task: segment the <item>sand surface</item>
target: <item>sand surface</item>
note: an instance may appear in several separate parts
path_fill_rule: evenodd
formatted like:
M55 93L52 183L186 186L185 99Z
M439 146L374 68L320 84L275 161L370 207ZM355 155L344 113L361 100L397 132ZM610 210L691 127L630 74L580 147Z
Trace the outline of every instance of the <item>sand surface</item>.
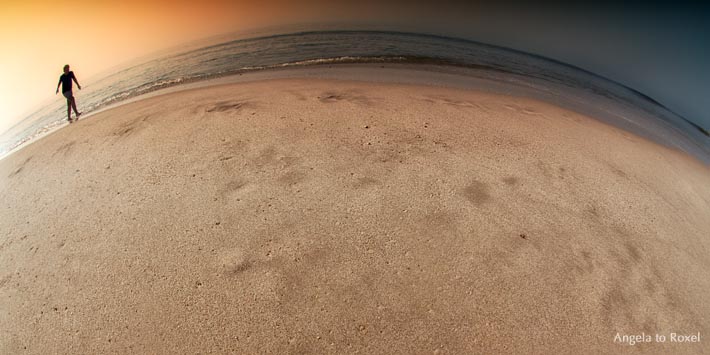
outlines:
M435 87L377 84L346 81L288 79L209 87L154 97L108 110L68 126L0 161L0 354L224 353L530 353L646 353L691 354L709 351L710 307L710 168L690 157L573 112L528 99ZM702 334L701 343L643 343L632 346L613 342L616 334Z

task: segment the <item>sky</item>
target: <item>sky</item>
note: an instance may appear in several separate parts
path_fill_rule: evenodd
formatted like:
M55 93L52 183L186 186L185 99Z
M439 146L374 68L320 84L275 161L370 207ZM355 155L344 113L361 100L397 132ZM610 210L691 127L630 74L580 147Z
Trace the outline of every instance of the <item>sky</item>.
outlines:
M64 100L54 93L63 64L70 64L81 83L137 58L216 35L259 28L300 24L327 24L430 33L458 37L511 48L544 56L586 69L642 92L702 127L710 128L710 19L710 7L679 2L624 2L620 5L598 2L577 5L569 2L527 4L511 1L468 1L465 5L458 1L380 1L368 0L346 1L307 0L297 1L159 0L127 1L83 0L4 0L0 5L0 61L4 73L0 94L3 110L0 116L0 134L50 100Z

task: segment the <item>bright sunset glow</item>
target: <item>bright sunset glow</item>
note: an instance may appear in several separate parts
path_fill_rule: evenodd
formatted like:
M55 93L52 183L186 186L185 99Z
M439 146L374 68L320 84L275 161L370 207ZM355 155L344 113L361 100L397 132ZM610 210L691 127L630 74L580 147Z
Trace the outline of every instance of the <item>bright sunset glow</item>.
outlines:
M0 3L0 63L5 72L5 84L0 87L0 95L5 109L0 120L0 132L7 129L43 102L63 99L53 93L63 65L69 63L84 87L91 77L105 70L139 57L184 43L227 32L238 31L258 26L263 23L277 23L286 18L295 20L300 16L298 11L275 5L260 5L250 1L130 1L121 3L84 1L16 1Z

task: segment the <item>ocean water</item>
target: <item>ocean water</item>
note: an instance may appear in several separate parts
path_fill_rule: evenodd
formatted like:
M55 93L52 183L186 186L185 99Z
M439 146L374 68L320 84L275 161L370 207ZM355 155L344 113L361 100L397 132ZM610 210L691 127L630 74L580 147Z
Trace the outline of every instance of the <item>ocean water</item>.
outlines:
M648 129L650 138L686 151L710 163L704 156L710 157L710 140L693 124L640 93L609 80L563 63L513 50L460 39L421 34L378 31L310 31L234 39L182 52L172 53L134 65L127 66L96 80L86 83L83 90L76 92L79 109L86 114L116 103L164 88L222 76L281 68L318 66L323 65L333 66L346 63L385 63L438 65L468 69L467 74L544 93L547 98L557 95L556 101L575 101L574 107L582 106L599 111L600 106L622 108L617 112L607 109L601 111L613 116L610 120L623 128L631 122L638 127L653 126L658 128ZM59 99L37 110L0 137L0 157L36 138L67 123L65 100ZM661 130L673 131L673 136L665 135Z

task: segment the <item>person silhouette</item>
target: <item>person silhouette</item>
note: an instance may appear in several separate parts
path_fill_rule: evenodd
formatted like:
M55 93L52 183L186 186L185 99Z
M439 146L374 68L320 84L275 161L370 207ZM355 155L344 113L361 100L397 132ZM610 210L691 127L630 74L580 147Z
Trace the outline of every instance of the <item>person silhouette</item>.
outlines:
M81 86L74 75L73 71L70 71L70 67L67 63L63 68L64 73L60 76L58 85L55 93L56 95L59 91L60 84L62 87L62 92L67 101L67 111L69 124L73 122L71 116L72 107L76 115L76 120L78 120L81 114L77 109L76 105L76 101L73 95L72 88L72 80L76 83L79 90L81 90Z

